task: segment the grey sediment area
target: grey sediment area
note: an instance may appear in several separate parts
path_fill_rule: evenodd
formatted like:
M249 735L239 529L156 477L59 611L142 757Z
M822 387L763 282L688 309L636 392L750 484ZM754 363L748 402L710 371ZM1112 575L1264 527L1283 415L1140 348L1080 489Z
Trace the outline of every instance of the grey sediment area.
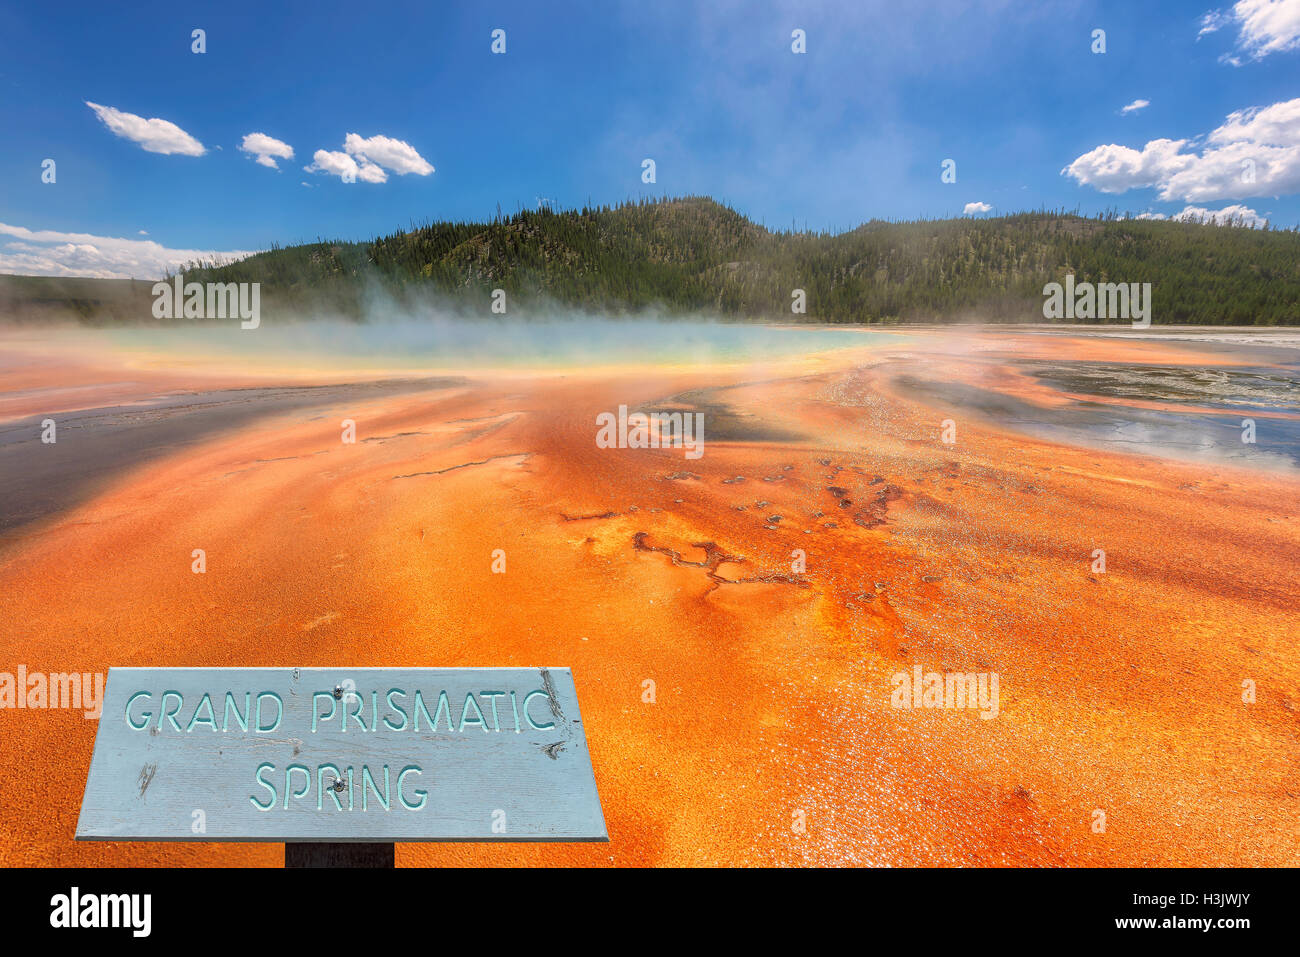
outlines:
M465 381L455 377L427 377L325 385L246 388L163 395L144 403L36 415L0 423L0 542L15 530L57 515L90 499L126 472L226 432L233 432L263 418L457 386ZM48 444L41 442L42 419L55 419L58 441Z
M751 415L740 413L716 395L735 386L727 386L686 391L654 403L647 404L637 410L647 413L664 414L680 413L684 415L699 412L704 414L705 429L704 440L743 442L796 442L806 439L805 435L771 425Z
M1079 394L1166 403L1163 409L1081 400L1050 408L965 383L930 380L904 373L893 380L899 391L934 407L976 415L994 424L1051 441L1202 462L1221 462L1288 471L1300 465L1300 425L1294 400L1300 377L1287 369L1197 369L1099 363L1024 362L1019 367L1054 388ZM1243 419L1271 411L1284 417L1258 417L1256 443L1241 442Z

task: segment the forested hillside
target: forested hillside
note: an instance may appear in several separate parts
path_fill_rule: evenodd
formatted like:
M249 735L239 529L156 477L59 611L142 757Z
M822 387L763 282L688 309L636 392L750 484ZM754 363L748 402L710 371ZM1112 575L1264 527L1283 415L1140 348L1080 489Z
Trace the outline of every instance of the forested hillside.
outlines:
M1114 213L1093 219L1062 212L1031 212L996 218L897 222L873 221L841 234L772 231L707 198L689 197L568 211L530 210L484 223L436 222L367 242L320 242L269 250L232 265L188 270L190 281L261 281L263 303L362 317L376 301L376 292L420 302L429 292L452 307L487 315L492 289L504 289L511 313L558 305L615 314L654 308L671 313L702 313L726 317L841 322L1042 321L1043 286L1072 272L1081 281L1152 283L1153 321L1162 324L1300 324L1300 232L1124 218ZM791 314L792 291L806 290L806 315Z

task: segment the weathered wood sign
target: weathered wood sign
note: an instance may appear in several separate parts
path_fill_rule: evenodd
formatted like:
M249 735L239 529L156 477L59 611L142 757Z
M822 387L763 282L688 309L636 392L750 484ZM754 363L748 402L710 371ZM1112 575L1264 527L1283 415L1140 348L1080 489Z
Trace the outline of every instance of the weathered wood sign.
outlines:
M603 841L608 839L571 674L568 668L402 669L300 669L112 668L110 673L76 835L79 840L396 842L450 840L485 841Z

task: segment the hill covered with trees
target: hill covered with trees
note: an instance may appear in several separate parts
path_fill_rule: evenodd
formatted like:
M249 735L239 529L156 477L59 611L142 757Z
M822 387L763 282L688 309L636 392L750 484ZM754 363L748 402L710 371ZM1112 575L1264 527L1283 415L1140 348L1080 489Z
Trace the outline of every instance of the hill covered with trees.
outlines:
M1065 212L1029 212L1001 217L869 223L839 234L771 230L706 197L687 197L566 211L527 210L485 222L434 222L367 242L320 242L273 249L230 265L198 264L184 272L187 282L261 282L264 311L272 305L363 318L378 294L417 303L431 298L468 314L488 315L493 289L504 289L511 314L558 306L617 315L646 309L748 320L765 319L832 322L1043 321L1043 286L1073 272L1077 282L1152 283L1153 320L1159 324L1300 325L1300 231L1132 219L1113 212L1093 219ZM792 293L799 288L806 292L806 314L791 313Z

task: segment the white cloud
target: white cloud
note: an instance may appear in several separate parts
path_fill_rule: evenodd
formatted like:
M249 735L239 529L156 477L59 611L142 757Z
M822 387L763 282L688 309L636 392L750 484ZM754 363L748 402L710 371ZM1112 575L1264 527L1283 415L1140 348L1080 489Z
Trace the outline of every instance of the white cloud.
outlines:
M354 133L348 133L345 139L345 151L363 161L368 161L402 175L413 173L424 176L434 173L434 168L411 145L403 141L379 135L365 139Z
M109 130L118 136L135 142L147 151L166 155L175 154L194 156L204 155L205 149L199 141L173 123L157 118L144 118L140 116L86 101L86 105L90 107Z
M1216 211L1189 205L1181 212L1171 217L1173 220L1180 221L1203 222L1215 225L1243 226L1253 228L1260 228L1267 222L1266 217L1262 216L1252 209L1243 205L1232 205Z
M1232 21L1231 15L1222 11L1209 11L1201 18L1199 30L1197 36L1198 40L1203 36L1216 32Z
M338 176L345 182L354 182L358 180L369 183L384 183L387 179L387 175L381 168L363 159L360 163L347 153L318 150L313 154L313 163L303 169L308 172L318 172Z
M1138 220L1198 222L1210 225L1231 226L1262 227L1267 221L1266 217L1243 205L1231 205L1219 210L1211 210L1207 208L1188 205L1182 211L1171 216L1162 213L1149 211L1137 214L1134 219Z
M266 134L258 132L245 134L239 150L255 157L258 164L274 169L278 169L276 158L291 160L294 156L294 150L290 145Z
M1155 186L1174 172L1180 171L1195 161L1195 157L1181 153L1182 148L1189 143L1185 140L1158 139L1149 142L1140 150L1114 144L1100 146L1076 159L1061 172L1070 176L1081 184L1091 186L1103 192L1118 193L1133 188Z
M1139 150L1114 144L1099 146L1075 160L1061 172L1104 193L1121 193L1130 189L1156 187L1161 201L1201 202L1255 196L1279 196L1300 191L1300 98L1234 112L1198 144L1197 140L1154 139Z
M366 139L353 132L345 136L344 152L317 150L310 165L303 168L307 171L335 175L346 181L359 181L373 183L387 182L386 168L400 175L413 173L424 176L434 173L434 168L411 145L403 141L379 135Z
M1289 52L1300 50L1300 0L1241 0L1228 10L1209 12L1201 18L1198 38L1235 24L1239 31L1234 51L1223 55L1220 60L1239 67L1245 60L1257 61L1271 54Z
M109 278L159 279L168 271L197 260L231 261L252 255L254 251L220 251L167 248L153 241L29 229L0 223L0 237L9 236L15 240L0 244L0 273L27 275L74 276Z
M993 207L987 203L976 201L978 202L970 202L965 205L963 209L963 215L970 215L978 213L986 213L991 211Z
M1148 100L1139 98L1134 101L1120 109L1120 114L1127 114L1139 111L1150 105Z
M1246 141L1275 146L1292 146L1300 144L1300 97L1264 108L1257 107L1233 112L1226 118L1226 122L1208 136L1209 143L1226 144Z
M313 163L303 169L309 172L322 172L343 177L350 175L355 176L357 172L357 165L347 153L332 152L324 150L317 150L313 156Z

